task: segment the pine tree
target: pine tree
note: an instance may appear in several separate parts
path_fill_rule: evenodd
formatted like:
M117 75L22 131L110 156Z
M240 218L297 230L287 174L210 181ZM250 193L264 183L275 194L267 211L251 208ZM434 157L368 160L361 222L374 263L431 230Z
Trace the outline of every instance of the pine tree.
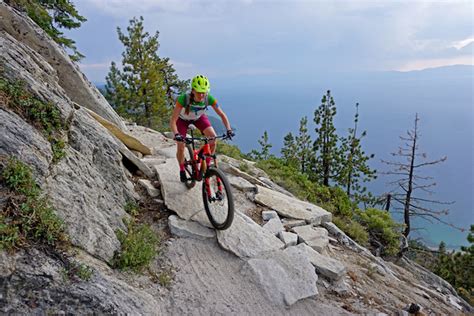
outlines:
M284 144L282 149L281 150L282 157L285 162L288 166L298 167L299 163L297 156L297 146L293 135L290 131L284 138Z
M312 165L311 178L319 182L325 186L329 186L329 182L338 174L340 168L341 154L337 146L338 138L333 121L336 113L336 106L333 98L328 90L326 95L324 95L321 101L321 105L314 111L314 121L316 124L315 133L316 131L316 139L313 144L313 150L316 156Z
M165 91L167 99L167 104L171 107L173 107L175 103L175 95L181 93L185 92L190 85L190 80L180 80L173 66L170 62L169 58L160 58L159 61L161 63L162 67L161 71L163 76L164 84L163 88Z
M303 173L308 173L311 165L313 163L314 157L312 146L311 136L309 135L307 125L307 118L305 115L300 121L299 135L296 138L297 155L299 162L299 170Z
M56 42L61 46L72 50L73 54L70 56L73 61L78 61L84 57L77 49L74 41L64 36L64 35L58 28L72 29L80 27L82 22L85 22L87 19L79 14L73 3L68 0L55 1L49 0L5 0L6 3L20 11L24 12Z
M250 156L255 159L258 160L267 160L270 156L270 149L273 145L269 143L269 139L267 131L265 129L264 133L261 138L258 142L261 146L260 151L254 150L251 151Z
M348 196L353 196L356 202L368 202L373 199L370 193L367 193L367 188L360 183L362 181L364 183L376 178L376 171L370 168L367 163L368 160L374 157L374 154L366 155L361 146L361 139L366 136L366 131L363 131L358 138L357 133L359 115L358 111L359 103L356 103L356 113L354 117L354 128L349 128L349 135L346 137L341 137L341 150L345 158L341 166L341 170L337 180L338 184L345 188Z
M122 70L119 70L113 61L108 75L105 96L120 115L131 119L137 123L148 127L160 130L165 129L168 125L169 117L173 103L170 91L174 87L181 87L182 82L178 80L168 58L161 59L158 55L159 44L158 40L159 32L152 36L143 30L143 17L131 19L127 30L128 34L124 34L121 29L117 28L119 38L126 50L122 53Z

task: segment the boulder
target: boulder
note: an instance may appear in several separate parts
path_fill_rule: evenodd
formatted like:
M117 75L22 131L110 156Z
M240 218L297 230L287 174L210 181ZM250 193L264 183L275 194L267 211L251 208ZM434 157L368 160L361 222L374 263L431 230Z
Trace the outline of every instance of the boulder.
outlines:
M252 258L264 253L284 248L284 244L273 234L264 229L247 216L240 213L236 213L232 225L227 230L217 231L217 237L219 245L223 248L233 253L240 258Z
M278 235L279 238L284 242L285 246L285 247L292 246L296 245L298 240L298 235L294 233L283 231L281 231Z
M172 234L181 237L186 237L204 240L204 239L215 238L216 234L214 230L207 228L196 222L183 220L179 218L175 215L171 215L168 219L168 223L170 230Z
M317 251L322 252L324 248L328 245L329 242L328 237L328 233L326 229L310 225L295 227L291 230L296 233L302 241Z
M144 179L139 179L138 182L143 188L145 188L149 196L153 198L159 196L160 193L158 189L155 188L151 182L151 181Z
M256 187L248 181L243 178L229 174L228 173L227 178L231 185L241 191L246 192L254 192L256 191Z
M332 217L332 214L317 206L300 200L298 199L289 197L279 192L274 191L261 186L257 185L257 190L258 192L255 196L255 202L266 206L277 211L280 216L296 219L304 219L307 223L321 224L319 223L330 221Z
M298 301L305 298L316 296L318 292L316 284L318 278L314 268L309 261L304 251L295 247L290 247L284 250L275 251L263 257L251 259L247 261L242 270L243 274L249 274L253 276L255 281L263 290L269 300L275 304L291 306Z
M279 219L278 213L275 211L263 211L262 214L262 219L265 221L267 221L273 218L277 218Z
M319 253L312 248L307 245L302 243L296 246L296 247L301 249L307 256L310 261L315 267L317 272L322 275L331 280L338 280L342 278L346 273L346 269L344 265L339 261L323 255Z
M272 233L275 235L279 234L280 232L284 231L284 228L279 218L273 218L263 225L263 228Z
M282 222L283 226L287 228L288 230L294 227L300 226L304 226L307 224L305 220L298 220L285 218L281 220L283 221Z
M191 189L187 188L184 183L180 182L179 175L179 167L176 158L167 158L165 164L160 164L154 166L161 184L161 190L164 201L167 208L177 213L180 218L187 220L204 210L204 206L202 200L202 188L201 183L197 183L195 187Z

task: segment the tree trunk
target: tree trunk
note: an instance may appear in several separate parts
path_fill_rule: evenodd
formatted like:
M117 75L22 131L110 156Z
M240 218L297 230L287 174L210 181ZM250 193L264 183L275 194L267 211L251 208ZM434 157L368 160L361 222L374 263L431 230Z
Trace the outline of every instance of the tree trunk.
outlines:
M404 235L407 239L410 232L410 216L409 212L410 208L411 196L413 188L413 182L414 164L416 151L417 131L417 124L418 118L416 114L414 134L413 137L413 143L412 148L410 165L408 183L404 207L404 219L406 227L404 231Z

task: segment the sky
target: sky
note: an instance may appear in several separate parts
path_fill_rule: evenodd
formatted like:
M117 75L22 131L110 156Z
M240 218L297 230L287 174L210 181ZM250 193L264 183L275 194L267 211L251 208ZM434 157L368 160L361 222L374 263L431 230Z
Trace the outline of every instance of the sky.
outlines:
M277 77L297 83L300 77L305 80L331 72L344 74L368 71L382 71L389 70L406 71L457 64L474 64L473 50L474 44L474 1L443 1L365 1L241 0L83 0L73 1L80 14L89 19L80 28L64 32L76 41L78 49L86 56L79 65L92 82L104 82L112 60L120 64L123 47L117 37L117 27L125 30L131 18L143 16L145 28L151 35L158 31L160 46L158 54L162 57L169 57L181 79L188 79L198 73L206 74L211 80L257 78Z

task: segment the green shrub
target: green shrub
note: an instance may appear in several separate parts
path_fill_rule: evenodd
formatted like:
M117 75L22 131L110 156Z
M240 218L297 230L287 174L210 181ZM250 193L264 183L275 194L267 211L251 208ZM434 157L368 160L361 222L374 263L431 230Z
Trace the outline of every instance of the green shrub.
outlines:
M256 163L256 167L260 168L266 172L274 182L283 187L299 198L317 204L337 216L346 217L352 217L353 211L355 205L343 190L337 187L329 187L321 186L311 181L306 174L302 173L294 167L286 165L281 158L271 158L266 160L261 160Z
M149 264L156 254L156 250L159 240L148 225L142 224L138 224L133 220L128 220L126 223L128 232L126 233L121 230L117 230L116 233L118 238L121 243L121 251L115 255L113 262L114 267L121 269L131 269L137 272L141 271L146 266Z
M65 267L64 266L61 272L64 281L76 281L78 278L84 281L88 281L92 278L93 272L91 268L84 264L78 262L72 261L66 258L65 263L64 261Z
M241 162L239 165L239 169L243 172L248 173L250 171L250 167L248 163L244 162Z
M12 82L0 77L0 96L5 102L6 107L10 109L29 122L39 130L41 131L51 144L53 155L53 163L55 163L65 155L64 149L65 145L60 136L61 132L66 128L61 118L59 109L50 102L44 102L34 97L24 89L24 85L21 81Z
M241 160L246 157L240 150L236 145L232 145L224 142L219 142L216 147L216 153L219 154L225 155L229 157L231 157L235 159Z
M91 278L93 274L93 270L91 268L84 264L77 264L77 269L75 273L81 279L85 281L89 281Z
M314 192L314 197L312 202L314 202L332 213L337 216L345 218L352 218L353 214L353 210L357 207L356 206L342 189L338 187L334 187L316 186Z
M7 161L1 159L0 164L2 170L0 179L11 191L11 196L7 206L0 211L0 248L10 250L32 242L45 243L52 246L66 245L68 240L64 230L64 225L62 221L54 212L54 210L45 196L41 196L41 191L33 179L31 169L16 158L11 158Z
M124 207L125 212L134 217L138 215L139 213L139 206L136 201L132 200L128 200Z
M342 218L334 215L333 219L333 223L337 226L343 231L350 237L358 243L363 246L367 246L369 239L369 234L365 228L359 223L352 219L346 218Z
M382 255L394 255L398 253L401 233L400 234L401 225L395 222L392 218L389 212L373 208L369 208L364 211L357 211L357 219L368 231L371 237L383 245Z
M312 192L315 192L316 185L308 179L307 175L301 173L296 169L290 166L285 165L282 159L273 157L266 160L259 160L256 164L256 166L266 172L275 183L283 187L297 197L304 200L312 201Z
M54 139L49 142L51 142L53 157L52 161L55 163L57 162L64 157L65 157L66 153L64 149L65 149L65 144L63 140L58 140Z

